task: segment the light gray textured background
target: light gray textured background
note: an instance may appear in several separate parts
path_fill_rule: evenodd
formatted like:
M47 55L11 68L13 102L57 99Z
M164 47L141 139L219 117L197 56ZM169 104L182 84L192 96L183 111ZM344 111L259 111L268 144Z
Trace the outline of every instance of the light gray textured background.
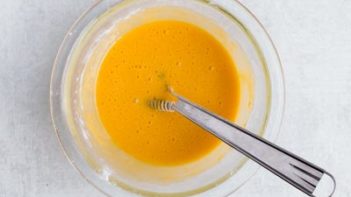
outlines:
M92 4L95 0L1 0L0 7L0 197L75 197L79 196L92 197L101 197L101 194L84 180L80 176L69 164L62 152L51 125L48 100L49 92L49 79L53 61L65 33L80 13ZM241 0L263 23L272 37L280 53L285 71L287 93L286 112L281 134L277 143L328 169L336 176L338 184L336 197L351 196L351 174L349 169L351 165L351 0ZM264 170L262 168L254 177L233 196L245 197L276 196L294 197L303 195Z

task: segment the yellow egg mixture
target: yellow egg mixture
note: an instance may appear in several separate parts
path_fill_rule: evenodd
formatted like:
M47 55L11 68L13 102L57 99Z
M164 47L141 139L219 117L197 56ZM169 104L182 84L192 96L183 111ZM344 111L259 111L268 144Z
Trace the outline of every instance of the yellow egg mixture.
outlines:
M210 134L177 113L160 112L150 108L147 103L151 98L166 99L174 99L166 89L169 84L175 91L194 102L230 120L234 120L237 114L240 94L239 85L239 78L233 61L224 47L211 35L204 30L192 24L176 21L158 21L139 26L119 38L108 52L101 66L98 76L96 94L97 107L101 121L115 144L128 154L139 160L153 165L168 166L181 165L201 158L207 155L219 145L220 141Z

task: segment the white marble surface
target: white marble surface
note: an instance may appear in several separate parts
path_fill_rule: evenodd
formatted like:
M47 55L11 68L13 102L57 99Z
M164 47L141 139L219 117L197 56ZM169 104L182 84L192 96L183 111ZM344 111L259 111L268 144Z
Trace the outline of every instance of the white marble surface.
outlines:
M0 9L0 172L0 197L75 197L79 196L92 197L103 196L83 179L70 165L64 156L51 126L48 101L49 79L53 60L66 31L79 14L92 4L95 0L1 0ZM260 20L264 24L271 35L280 53L285 71L287 94L286 112L281 134L277 143L330 170L336 176L338 185L335 197L351 196L351 102L351 0L241 0ZM249 182L233 195L242 197L277 196L295 197L303 195L264 170L262 169Z

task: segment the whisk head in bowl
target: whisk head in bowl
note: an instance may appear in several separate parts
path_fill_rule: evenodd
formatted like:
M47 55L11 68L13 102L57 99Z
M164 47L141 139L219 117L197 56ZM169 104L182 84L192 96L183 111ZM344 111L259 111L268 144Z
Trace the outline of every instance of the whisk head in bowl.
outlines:
M153 109L158 111L167 112L174 112L174 107L175 103L174 101L170 101L161 99L154 99L156 98L149 100L148 102L148 106Z

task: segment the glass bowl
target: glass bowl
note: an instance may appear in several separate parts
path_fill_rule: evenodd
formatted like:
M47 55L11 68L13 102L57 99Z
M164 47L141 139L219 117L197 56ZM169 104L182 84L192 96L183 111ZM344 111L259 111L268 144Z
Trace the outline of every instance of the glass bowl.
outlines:
M197 25L210 33L226 47L235 62L240 78L240 90L241 94L238 118L235 122L273 142L279 132L284 106L284 83L281 65L277 52L270 38L264 28L257 20L243 5L236 1L226 0L203 1L199 0L132 0L128 1L114 0L104 0L98 2L89 9L76 21L67 34L61 46L55 61L52 73L50 92L51 114L56 132L66 155L69 160L85 179L102 192L109 196L129 195L186 196L192 195L225 196L235 191L249 179L258 170L258 165L246 158L236 151L223 144L203 158L188 164L171 167L159 167L150 165L137 160L120 150L112 142L99 119L95 103L95 84L100 65L107 51L116 40L125 33L138 26L150 22L160 20L175 20L188 22Z

